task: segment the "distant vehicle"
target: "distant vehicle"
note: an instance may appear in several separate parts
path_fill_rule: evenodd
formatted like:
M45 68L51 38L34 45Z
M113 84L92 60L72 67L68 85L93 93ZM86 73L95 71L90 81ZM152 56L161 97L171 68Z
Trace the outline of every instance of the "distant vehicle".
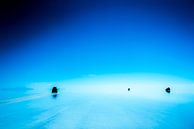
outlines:
M171 91L170 87L168 87L164 90L168 93L172 92Z
M52 93L58 93L58 91L57 87L53 87L52 89Z
M130 91L130 88L128 88L128 91Z

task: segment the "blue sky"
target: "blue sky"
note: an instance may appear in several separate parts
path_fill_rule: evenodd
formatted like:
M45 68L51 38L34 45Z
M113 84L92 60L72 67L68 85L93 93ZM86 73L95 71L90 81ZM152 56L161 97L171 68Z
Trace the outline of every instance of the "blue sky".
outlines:
M155 73L178 76L184 78L194 79L194 59L193 31L192 30L194 23L187 18L175 12L179 12L179 8L172 9L172 12L168 12L170 7L154 8L150 8L150 6L134 6L130 7L123 5L119 5L113 4L113 5L91 9L82 10L68 22L62 22L54 24L37 35L29 36L23 40L14 41L17 42L22 42L26 44L1 56L2 62L0 80L5 85L22 85L30 82L53 81L58 81L70 78L78 78L92 74L103 75L101 74L144 73Z

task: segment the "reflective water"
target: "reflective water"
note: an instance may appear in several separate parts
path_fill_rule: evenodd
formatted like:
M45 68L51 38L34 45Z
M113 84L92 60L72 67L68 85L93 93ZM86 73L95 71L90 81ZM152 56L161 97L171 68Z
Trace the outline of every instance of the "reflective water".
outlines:
M93 77L82 79L78 79L55 83L59 89L59 94L53 97L50 93L54 83L34 83L27 86L20 92L17 90L2 90L4 97L1 98L0 105L0 128L3 129L70 129L165 129L190 129L194 128L194 94L193 83L189 81L186 81L169 78L160 79L156 78L150 81L150 78L142 77L132 78L128 76L126 77L120 76L114 77ZM164 88L170 85L173 91L169 94L164 91ZM130 92L126 89L130 87Z

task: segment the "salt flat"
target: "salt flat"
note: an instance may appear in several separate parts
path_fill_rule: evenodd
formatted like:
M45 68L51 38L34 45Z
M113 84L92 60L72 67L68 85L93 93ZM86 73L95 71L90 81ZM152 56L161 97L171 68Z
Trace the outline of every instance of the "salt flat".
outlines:
M170 77L155 76L135 75L131 76L127 75L119 75L115 76L104 76L98 77L94 76L92 77L55 82L34 83L27 86L25 93L18 97L6 98L1 99L0 108L1 112L0 119L0 125L1 129L38 129L42 128L49 129L165 129L190 129L194 128L193 120L194 118L194 97L193 82ZM59 89L59 94L55 97L52 96L50 92L53 85L57 85ZM170 94L166 93L164 88L169 86L173 89ZM12 96L17 95L18 91L12 91ZM126 89L130 87L130 92Z

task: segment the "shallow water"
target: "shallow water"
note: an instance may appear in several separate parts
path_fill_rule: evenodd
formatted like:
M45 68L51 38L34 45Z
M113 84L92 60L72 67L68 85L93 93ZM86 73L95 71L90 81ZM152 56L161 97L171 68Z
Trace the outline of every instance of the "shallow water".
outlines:
M61 82L56 85L61 85L58 96L54 97L50 94L51 87L51 83L37 83L29 86L23 90L25 94L17 95L19 91L12 91L12 97L5 97L1 99L0 108L1 113L0 118L0 125L1 129L53 129L125 129L183 129L194 129L194 96L191 91L182 93L176 91L176 87L173 87L173 91L169 94L160 90L160 86L153 91L157 92L156 94L150 95L152 90L147 87L140 91L144 87L136 88L141 85L139 84L133 87L129 83L125 82L128 85L122 84L122 86L117 87L120 81L113 82L114 85L109 82L106 83L101 80L110 80L106 78L107 79L100 79L103 84L103 87L95 87L95 84L102 85L99 81L94 79L84 80L74 80L65 82ZM130 92L127 91L127 86L131 86L132 88ZM5 94L10 90L5 90L4 94ZM106 92L103 90L109 90L110 90ZM15 95L18 97L13 97Z

